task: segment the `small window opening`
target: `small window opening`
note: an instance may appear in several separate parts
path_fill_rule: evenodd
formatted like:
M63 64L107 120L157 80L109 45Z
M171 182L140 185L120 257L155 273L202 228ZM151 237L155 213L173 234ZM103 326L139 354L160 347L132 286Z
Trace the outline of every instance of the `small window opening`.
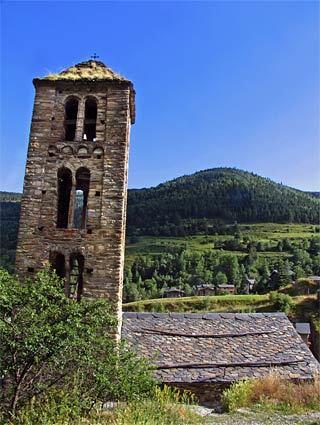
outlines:
M34 272L34 268L32 267L28 267L27 270L29 273L33 273Z
M85 228L87 219L87 207L89 190L90 182L90 171L83 167L78 169L76 173L76 192L74 213L73 222L73 227L78 228Z
M70 141L74 141L76 132L76 126L78 111L78 100L75 98L71 98L66 102L65 107L65 140Z
M42 190L42 194L46 194L46 190Z
M85 103L85 113L83 139L86 140L91 141L95 141L96 137L96 130L97 108L97 104L96 100L92 98L88 98Z
M96 197L100 197L100 193L101 195L100 191L96 191L95 194Z
M79 301L81 297L83 289L83 277L84 263L84 259L83 255L79 254L72 254L70 257L70 279L68 283L68 296Z
M88 229L87 232L87 234L92 234L92 229Z
M72 185L72 175L70 170L66 168L62 168L58 170L58 192L57 215L57 228L67 228L68 226L69 207L70 203L70 197Z
M63 254L56 252L54 252L50 254L50 259L51 267L61 279L66 277L65 256Z
M43 231L44 227L43 225L41 226L39 226L38 229L39 231Z
M88 274L92 274L93 272L93 268L87 268L86 271Z

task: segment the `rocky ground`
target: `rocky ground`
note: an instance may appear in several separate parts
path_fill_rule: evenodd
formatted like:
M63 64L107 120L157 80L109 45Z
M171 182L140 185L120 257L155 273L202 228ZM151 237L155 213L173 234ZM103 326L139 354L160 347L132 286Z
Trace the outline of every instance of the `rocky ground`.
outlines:
M253 412L249 410L241 409L236 413L232 414L221 414L215 413L210 409L199 406L194 406L194 410L199 414L205 418L205 424L208 425L214 424L229 425L299 425L320 425L320 411L316 412L300 414L287 415L273 412Z

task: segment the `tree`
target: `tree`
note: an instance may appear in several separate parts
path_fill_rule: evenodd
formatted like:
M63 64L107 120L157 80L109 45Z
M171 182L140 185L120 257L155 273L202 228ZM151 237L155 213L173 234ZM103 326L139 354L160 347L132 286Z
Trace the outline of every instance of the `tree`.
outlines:
M215 277L214 280L215 286L224 285L222 284L227 284L228 280L226 275L222 272L218 272Z
M277 264L277 269L272 272L270 277L269 286L271 290L278 290L279 288L284 286L292 282L292 277L289 271L289 266L288 262L285 262L281 260L279 260Z
M224 272L230 282L236 286L240 285L241 279L238 260L236 256L234 255L226 255L221 257L220 266L222 272Z
M110 399L125 399L138 396L151 390L154 383L144 362L121 345L117 345L114 337L109 336L115 331L116 321L107 302L103 300L83 300L77 302L66 297L63 290L63 282L54 274L44 271L38 273L34 279L29 279L22 283L5 271L0 270L0 369L3 373L1 405L2 411L11 413L13 415L34 397L41 398L54 389L70 389L73 382L81 380L81 401L84 409L90 410L96 402L104 402Z
M301 249L294 249L292 259L293 263L300 266L304 269L311 264L311 260L310 256L308 252Z
M316 255L320 254L320 237L312 237L310 240L310 242L309 251L311 255Z

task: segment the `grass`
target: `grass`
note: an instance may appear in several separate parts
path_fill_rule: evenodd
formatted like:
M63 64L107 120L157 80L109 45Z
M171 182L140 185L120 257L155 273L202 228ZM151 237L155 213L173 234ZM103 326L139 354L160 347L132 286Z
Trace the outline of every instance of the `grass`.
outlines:
M239 226L242 232L260 239L264 239L266 241L271 239L278 240L285 238L292 239L300 239L309 238L315 235L315 226L308 224L290 224L268 223L258 223L254 224L240 224Z
M219 295L215 296L197 296L178 298L169 298L145 300L123 304L123 309L126 311L156 311L181 312L204 311L214 311L218 312L233 311L237 311L248 308L261 309L269 307L269 299L268 295Z
M264 295L229 295L207 296L198 296L178 298L169 298L146 300L139 301L123 304L123 311L172 312L195 312L199 311L218 312L270 312L277 311L276 303L271 300L268 294ZM294 305L290 314L301 318L305 318L317 311L317 306L316 295L300 295L292 298Z
M0 413L0 423L5 423L9 425L73 425L78 424L111 425L178 425L199 424L203 422L201 417L188 407L195 402L194 396L187 392L182 392L164 385L164 388L156 387L154 394L151 398L138 400L127 403L118 404L114 409L108 410L98 408L94 411L86 412L77 407L77 400L72 398L72 394L64 393L58 397L54 394L49 394L45 397L39 398L34 400L14 418L2 422Z
M109 68L102 66L98 63L92 61L88 62L85 66L73 66L68 68L60 73L52 73L48 75L43 79L48 80L76 80L80 79L97 80L125 80L125 78L118 74L113 71Z
M287 414L294 413L299 413L309 411L320 411L320 382L319 377L315 377L313 381L296 383L282 379L278 374L274 372L265 377L258 379L245 380L234 383L229 389L225 390L222 396L222 402L223 406L226 411L233 412L240 408L257 408L258 410L277 411Z

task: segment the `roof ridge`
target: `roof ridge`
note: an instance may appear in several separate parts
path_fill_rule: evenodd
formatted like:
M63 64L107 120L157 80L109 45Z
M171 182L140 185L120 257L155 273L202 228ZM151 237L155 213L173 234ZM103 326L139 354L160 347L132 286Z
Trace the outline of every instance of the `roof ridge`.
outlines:
M137 318L152 317L159 318L164 317L177 318L182 317L186 318L205 319L230 318L240 319L243 318L269 317L286 317L285 313L279 312L257 313L235 313L225 312L216 313L218 312L198 313L172 312L161 313L153 312L122 312L123 318Z

